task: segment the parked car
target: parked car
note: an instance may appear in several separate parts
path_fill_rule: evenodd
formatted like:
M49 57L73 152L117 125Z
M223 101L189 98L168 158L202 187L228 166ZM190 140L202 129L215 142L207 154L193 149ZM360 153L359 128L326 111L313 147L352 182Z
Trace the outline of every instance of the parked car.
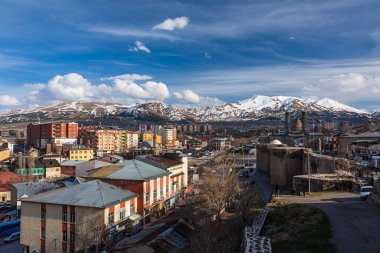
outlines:
M374 186L362 186L359 191L359 193L360 197L364 200L366 200L369 195L371 194L373 187Z
M20 239L20 232L16 232L14 233L13 233L4 239L4 241L5 243Z

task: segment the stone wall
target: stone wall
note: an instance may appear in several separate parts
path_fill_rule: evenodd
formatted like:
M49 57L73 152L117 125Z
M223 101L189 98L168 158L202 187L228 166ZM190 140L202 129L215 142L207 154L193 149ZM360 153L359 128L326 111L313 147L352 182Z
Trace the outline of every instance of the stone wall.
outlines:
M373 191L368 198L367 201L372 204L376 206L380 207L380 181L377 181L377 182L374 187Z
M303 160L303 149L298 148L282 147L276 147L271 149L270 154L270 169L271 183L272 185L285 186L292 187L293 176L302 174Z
M311 192L335 191L352 191L354 183L353 183L352 179L348 178L342 179L330 174L313 174L310 179L310 184ZM298 195L302 192L308 192L308 186L309 180L307 175L300 175L293 178L293 188L294 192Z
M269 174L270 174L270 161L271 163L270 155L270 151L272 148L279 147L284 147L288 146L283 144L282 145L272 144L258 144L256 148L256 158L257 168L266 172Z
M272 185L284 186L286 187L293 188L293 177L297 175L303 175L308 174L309 168L310 165L310 174L324 174L335 173L336 165L336 158L313 153L312 150L301 147L289 147L286 145L261 144L257 146L257 168L266 172L270 176Z
M303 173L301 174L308 174L308 159L310 159L310 173L313 174L319 174L334 173L335 171L335 158L334 158L330 156L321 155L313 153L306 149L305 150L305 155L303 158L303 162L304 164L303 169Z

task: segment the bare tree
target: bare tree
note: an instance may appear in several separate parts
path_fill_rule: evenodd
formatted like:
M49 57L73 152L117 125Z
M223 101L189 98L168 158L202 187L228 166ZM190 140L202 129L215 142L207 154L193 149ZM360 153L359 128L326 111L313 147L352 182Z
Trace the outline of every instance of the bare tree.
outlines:
M102 210L95 208L87 208L84 213L77 226L76 237L77 243L79 248L83 249L84 252L89 252L91 247L95 247L96 252L100 252L100 245L104 242L105 236L105 229L104 218Z
M238 183L238 179L236 174L234 170L234 161L231 156L227 155L223 155L216 158L210 163L209 171L205 174L203 179L204 185L203 195L206 201L206 206L209 208L220 222L220 216L223 211L232 201L234 197Z
M198 227L191 238L190 248L191 252L202 253L225 253L233 251L233 250L236 245L236 241L238 237L231 234L231 227L228 227L228 225L216 222L209 221L201 227ZM240 229L238 232L241 233Z
M240 182L240 183L236 189L235 195L234 198L234 202L238 211L240 215L244 226L248 226L248 219L253 216L252 208L254 207L257 201L257 198L258 194L256 188L253 184L249 183Z

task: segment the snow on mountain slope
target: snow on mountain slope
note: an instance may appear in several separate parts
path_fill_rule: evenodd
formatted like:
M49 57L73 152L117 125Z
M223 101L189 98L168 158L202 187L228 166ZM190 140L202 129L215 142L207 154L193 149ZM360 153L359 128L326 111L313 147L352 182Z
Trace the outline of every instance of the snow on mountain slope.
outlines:
M311 98L306 99L287 96L256 96L236 103L227 103L219 106L199 108L195 107L183 107L156 102L152 103L127 105L113 103L81 102L61 103L44 107L26 109L14 111L0 116L0 122L26 122L35 120L35 118L49 120L76 120L98 118L106 116L129 117L137 119L158 119L178 121L183 120L208 121L227 121L252 120L270 116L278 117L283 115L283 111L302 111L325 112L334 114L357 115L371 116L368 112L354 108L331 99L325 98L321 99Z

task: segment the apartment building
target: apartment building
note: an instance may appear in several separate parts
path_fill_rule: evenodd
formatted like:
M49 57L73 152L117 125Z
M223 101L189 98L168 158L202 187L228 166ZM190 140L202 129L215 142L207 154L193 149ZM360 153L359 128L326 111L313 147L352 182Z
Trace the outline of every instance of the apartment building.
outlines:
M74 148L70 149L68 153L69 155L69 160L86 161L90 160L94 158L94 150L90 148L83 148L77 147L79 148Z
M139 194L137 208L137 213L146 218L146 222L149 222L150 216L154 210L163 210L166 208L165 203L170 197L170 191L171 187L170 182L169 172L151 164L138 160L129 160L113 165L103 167L94 172L89 174L87 178L96 179L100 179L108 183L118 186L122 188Z
M49 140L57 138L63 138L76 139L78 136L78 124L74 122L67 123L52 123L36 124L30 123L27 127L27 143L32 146L37 147L43 147Z
M174 147L178 146L177 133L176 127L172 127L168 126L169 127L165 127L165 146L170 147Z
M88 177L94 179L100 179L112 184L139 194L138 201L137 212L142 216L146 218L146 222L150 222L150 216L153 215L159 216L161 213L165 213L169 208L173 206L187 187L187 156L182 160L178 160L154 156L156 157L139 157L134 160L128 160L121 163L103 167L94 172L89 174Z
M129 218L136 214L138 201L136 194L107 183L98 180L94 180L73 186L42 193L28 198L22 199L21 212L21 235L20 242L24 247L24 252L78 252L86 249L92 251L98 246L108 242L112 242L114 237L125 232L129 227L130 222Z
M150 142L158 146L162 145L162 136L158 135L151 131L149 131L147 132L142 134L142 141L145 142Z
M138 147L138 136L139 138L138 132L131 131L127 130L120 130L98 129L84 129L80 131L80 143L94 149L99 152L111 153L112 152L125 152L132 148Z

